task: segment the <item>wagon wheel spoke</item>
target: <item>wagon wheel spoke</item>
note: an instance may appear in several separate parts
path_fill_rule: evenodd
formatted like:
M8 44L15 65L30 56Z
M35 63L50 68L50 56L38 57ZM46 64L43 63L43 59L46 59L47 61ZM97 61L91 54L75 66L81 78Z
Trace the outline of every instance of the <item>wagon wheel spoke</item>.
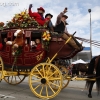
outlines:
M60 80L60 78L53 78L48 80L51 80L49 81L56 80Z
M42 65L43 75L44 78L45 76L45 67L44 69L45 65Z
M55 72L51 74L48 78L52 77L57 71L55 71Z
M42 78L37 75L33 75L32 73L33 76L39 79L40 79Z
M36 83L42 81L39 79L35 80L33 80L32 83Z
M50 65L47 71L47 77L50 71L51 67Z
M48 85L50 89L51 89L53 93L55 93L54 88L53 90L52 85L51 87L49 83Z
M56 80L52 82L52 87L55 91L56 90L59 88L60 84L60 80ZM63 85L63 84L62 83L62 85Z
M41 95L43 91L44 85L42 85L42 87L40 91L40 95Z
M13 76L11 76L11 83L13 82L12 79L13 81Z
M37 85L34 89L35 90L41 86L41 84Z
M42 73L37 69L39 68L36 68L36 69L41 76L42 77L43 77Z
M16 75L15 77L15 81L17 84Z
M51 82L49 83L55 86L59 87L60 86L55 83ZM56 80L56 82L57 82L57 81Z
M21 79L18 75L18 77L20 80L21 82Z
M8 76L4 77L4 79L8 84L15 85L19 84L24 80L26 76L25 75L21 75L15 76L11 75L13 76Z
M48 98L48 86L46 84L46 94Z

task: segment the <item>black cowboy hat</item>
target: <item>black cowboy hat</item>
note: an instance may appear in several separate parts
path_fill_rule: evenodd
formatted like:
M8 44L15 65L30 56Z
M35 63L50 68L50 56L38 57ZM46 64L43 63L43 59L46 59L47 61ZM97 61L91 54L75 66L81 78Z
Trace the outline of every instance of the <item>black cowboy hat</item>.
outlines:
M64 16L67 20L68 16L66 15L62 15L63 18Z
M51 16L52 19L53 15L49 13L48 12L45 16L46 19L47 16Z

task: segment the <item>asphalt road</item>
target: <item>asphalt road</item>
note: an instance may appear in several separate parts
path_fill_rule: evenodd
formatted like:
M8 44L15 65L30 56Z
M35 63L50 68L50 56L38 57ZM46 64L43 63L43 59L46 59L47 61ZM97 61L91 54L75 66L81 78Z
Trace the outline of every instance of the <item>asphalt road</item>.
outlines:
M0 100L43 100L38 98L31 92L29 85L28 86L28 81L26 78L23 82L18 85L10 85L8 84L4 81L3 80L0 84ZM87 97L87 95L88 91L84 88L85 86L85 81L70 81L69 85L58 94L55 98L51 99L52 100L90 100L90 98ZM92 93L93 97L92 99L91 97L91 100L100 100L100 95L98 96L95 87L96 89L95 85Z

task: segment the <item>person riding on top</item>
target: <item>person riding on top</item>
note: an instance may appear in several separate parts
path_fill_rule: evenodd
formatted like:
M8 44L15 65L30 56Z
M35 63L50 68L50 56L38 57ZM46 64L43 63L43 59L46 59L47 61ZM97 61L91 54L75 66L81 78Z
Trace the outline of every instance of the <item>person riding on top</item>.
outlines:
M45 12L44 8L40 7L41 8L37 8L38 12L33 12L31 11L32 5L31 3L29 6L29 13L30 17L33 17L39 24L43 26L43 25L49 21L49 18L46 18L46 20L43 16L43 15Z
M72 36L71 40L67 43L72 46L76 51L81 51L83 48L81 44L71 35L68 33L66 26L68 23L67 24L66 19L69 17L67 15L63 15L67 12L67 8L65 8L63 12L60 13L57 17L56 26L55 24L54 30L55 32L62 33L62 37L64 40L68 40L69 37Z
M54 27L51 20L53 16L52 14L48 13L45 15L45 18L49 18L50 19L47 25L47 28L50 29L48 30L53 32L55 30L53 29Z

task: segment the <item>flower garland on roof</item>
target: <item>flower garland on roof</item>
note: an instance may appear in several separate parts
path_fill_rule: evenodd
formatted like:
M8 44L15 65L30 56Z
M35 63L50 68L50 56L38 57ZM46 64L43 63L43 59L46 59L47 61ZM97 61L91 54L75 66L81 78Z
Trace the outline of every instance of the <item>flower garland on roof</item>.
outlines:
M44 28L47 26L40 26L37 21L33 18L30 17L27 10L21 12L17 14L15 14L15 15L12 19L11 21L7 21L7 23L5 27L6 28L18 28L16 27L21 28L33 27L40 28Z

